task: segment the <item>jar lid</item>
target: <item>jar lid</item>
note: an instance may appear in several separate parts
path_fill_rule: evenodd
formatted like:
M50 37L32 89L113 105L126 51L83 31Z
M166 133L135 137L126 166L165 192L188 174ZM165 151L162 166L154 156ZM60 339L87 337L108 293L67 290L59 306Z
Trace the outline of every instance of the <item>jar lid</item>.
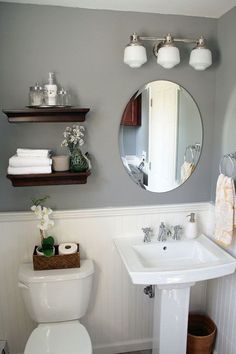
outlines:
M63 88L61 88L58 93L60 95L66 95L67 93L67 91Z
M36 82L35 86L31 86L30 89L30 90L34 91L32 90L36 91L40 91L44 89L38 84L40 83Z

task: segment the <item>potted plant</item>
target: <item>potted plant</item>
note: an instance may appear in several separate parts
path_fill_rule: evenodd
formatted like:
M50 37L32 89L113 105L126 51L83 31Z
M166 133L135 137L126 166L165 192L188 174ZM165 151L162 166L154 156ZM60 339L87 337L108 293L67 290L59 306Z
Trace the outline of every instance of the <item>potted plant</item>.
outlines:
M80 147L84 144L84 135L85 130L84 126L80 125L74 125L71 127L67 127L63 134L64 138L61 145L67 147L68 147L70 154L70 170L73 172L84 172L90 169L91 169L91 164L89 159L88 156L84 155L81 151Z
M44 204L50 196L47 196L42 198L37 199L33 199L33 204L31 207L31 209L34 213L39 221L38 225L37 225L39 229L41 238L41 245L37 247L36 251L38 255L43 255L47 257L51 257L55 254L54 239L51 235L47 236L47 230L54 226L54 221L50 219L50 215L52 214L52 209L45 206Z

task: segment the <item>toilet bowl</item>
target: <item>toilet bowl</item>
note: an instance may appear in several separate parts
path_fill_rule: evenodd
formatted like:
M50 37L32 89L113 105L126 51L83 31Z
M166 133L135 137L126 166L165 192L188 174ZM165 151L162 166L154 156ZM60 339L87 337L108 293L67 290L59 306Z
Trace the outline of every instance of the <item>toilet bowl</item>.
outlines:
M92 354L92 344L88 333L86 329L78 320L86 313L92 288L92 281L94 270L93 262L90 260L81 260L81 268L77 268L54 270L34 271L32 263L22 264L19 269L18 284L21 291L25 305L31 318L38 323L38 327L32 331L25 348L24 354Z

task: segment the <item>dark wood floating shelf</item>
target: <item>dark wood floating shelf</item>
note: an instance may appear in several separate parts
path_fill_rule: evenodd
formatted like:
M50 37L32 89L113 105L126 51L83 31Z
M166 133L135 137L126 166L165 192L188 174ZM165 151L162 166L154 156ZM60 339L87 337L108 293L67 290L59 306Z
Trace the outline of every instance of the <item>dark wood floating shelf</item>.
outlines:
M11 110L2 110L7 115L9 123L40 122L81 122L85 121L85 115L89 112L90 108L68 107L56 107L52 108L30 108Z
M7 178L11 180L13 186L16 187L39 186L54 185L58 185L81 184L86 184L87 182L87 177L92 173L89 171L85 172L81 172L77 173L71 172L54 172L50 174L38 174L16 175L7 175Z

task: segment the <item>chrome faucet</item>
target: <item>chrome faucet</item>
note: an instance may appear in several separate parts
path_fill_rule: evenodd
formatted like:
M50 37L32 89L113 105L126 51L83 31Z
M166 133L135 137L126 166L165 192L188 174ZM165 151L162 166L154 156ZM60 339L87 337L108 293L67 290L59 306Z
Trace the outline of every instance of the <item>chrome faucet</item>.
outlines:
M157 236L158 241L163 242L167 240L167 236L168 238L171 234L171 233L170 229L163 223L165 222L161 222L160 227L159 225L159 229L158 238Z
M174 233L172 237L173 240L180 240L181 237L181 233L183 229L181 225L178 225L174 226Z
M151 235L153 231L152 228L148 227L144 228L142 228L142 230L144 233L144 237L143 241L144 243L148 243L151 242Z

